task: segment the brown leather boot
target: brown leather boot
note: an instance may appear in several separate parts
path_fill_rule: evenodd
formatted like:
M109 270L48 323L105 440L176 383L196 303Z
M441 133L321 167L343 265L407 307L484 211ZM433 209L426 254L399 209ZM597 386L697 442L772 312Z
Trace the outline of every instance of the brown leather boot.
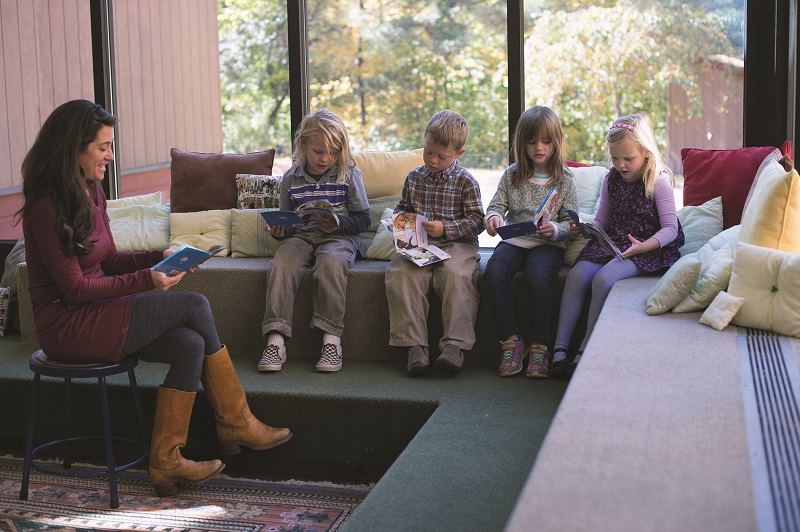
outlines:
M157 494L161 497L171 496L178 492L174 482L201 483L219 474L226 466L219 460L197 462L186 459L181 455L180 450L186 443L189 423L196 393L167 388L159 387L157 391L157 399L149 462L149 473Z
M202 384L216 414L217 432L222 454L239 454L242 446L255 450L264 450L283 444L291 439L292 433L288 428L274 428L262 423L252 415L246 400L245 394L229 356L227 347L223 345L219 352L205 357L202 375Z

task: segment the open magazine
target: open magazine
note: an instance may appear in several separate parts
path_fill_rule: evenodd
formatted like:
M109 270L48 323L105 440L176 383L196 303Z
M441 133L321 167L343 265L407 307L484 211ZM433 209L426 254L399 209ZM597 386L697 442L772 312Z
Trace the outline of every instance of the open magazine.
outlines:
M496 228L496 232L505 240L511 238L527 235L535 234L540 227L549 222L556 213L560 205L560 197L555 187L551 187L542 203L537 210L531 221L528 221L505 225Z
M582 236L587 239L593 239L608 252L617 256L620 260L624 260L622 253L612 240L602 228L593 223L585 221L581 221L578 213L568 209L567 212L578 227L581 228Z
M382 220L387 229L393 236L393 240L396 252L417 265L423 266L447 260L451 256L433 244L428 244L428 238L427 234L422 226L422 222L428 220L425 216L414 213L399 212L394 214L389 218Z
M322 200L313 200L300 205L295 211L285 211L281 210L273 211L264 211L260 213L269 226L282 226L286 230L296 227L303 226L313 222L318 222L326 218L330 220L337 226L339 226L339 220L331 204Z

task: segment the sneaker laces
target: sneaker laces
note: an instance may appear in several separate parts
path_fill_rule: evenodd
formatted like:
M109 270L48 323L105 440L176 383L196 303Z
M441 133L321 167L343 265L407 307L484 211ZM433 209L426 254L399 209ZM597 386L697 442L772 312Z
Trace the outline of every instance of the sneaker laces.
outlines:
M320 364L329 365L338 365L341 361L341 355L340 355L336 345L328 343L324 344L319 362Z
M259 364L280 364L281 362L280 352L278 346L271 344L266 347L264 351L261 359Z
M545 353L543 350L536 348L530 350L531 362L538 364L544 363L544 357Z

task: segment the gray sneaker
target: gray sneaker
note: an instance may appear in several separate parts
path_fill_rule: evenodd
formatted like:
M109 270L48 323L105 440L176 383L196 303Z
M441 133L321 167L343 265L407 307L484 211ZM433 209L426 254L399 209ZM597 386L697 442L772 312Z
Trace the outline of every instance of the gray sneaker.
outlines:
M341 346L335 344L327 343L323 345L320 358L316 365L316 370L322 372L334 372L339 371L342 367L342 353Z
M451 373L455 374L461 371L464 358L462 350L456 346L449 344L447 344L436 361L436 365L442 367Z
M258 370L262 372L273 372L278 371L282 368L282 364L286 361L286 351L285 347L279 347L273 344L268 344L264 350L261 358L258 364Z
M407 372L409 376L414 376L419 375L425 372L429 369L429 355L427 347L423 346L413 346L409 348L408 353Z

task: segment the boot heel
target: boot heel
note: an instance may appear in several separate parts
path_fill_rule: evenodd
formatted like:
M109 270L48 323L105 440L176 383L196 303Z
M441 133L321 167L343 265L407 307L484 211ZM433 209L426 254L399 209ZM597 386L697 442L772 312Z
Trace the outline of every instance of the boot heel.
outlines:
M234 442L220 442L221 453L225 455L233 455L241 453L241 444Z
M156 494L160 497L166 497L173 496L178 492L176 485L170 481L159 483L154 483Z

